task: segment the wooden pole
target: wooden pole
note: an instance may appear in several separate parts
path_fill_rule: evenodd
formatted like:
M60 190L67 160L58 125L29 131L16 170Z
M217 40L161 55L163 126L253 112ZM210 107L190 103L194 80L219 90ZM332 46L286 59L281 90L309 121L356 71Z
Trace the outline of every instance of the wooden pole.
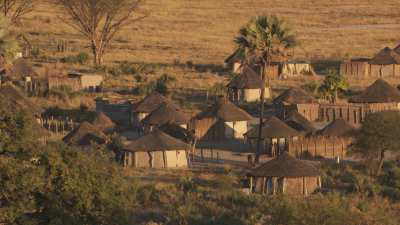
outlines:
M253 178L251 175L250 180L250 192L249 190L250 194L253 193Z

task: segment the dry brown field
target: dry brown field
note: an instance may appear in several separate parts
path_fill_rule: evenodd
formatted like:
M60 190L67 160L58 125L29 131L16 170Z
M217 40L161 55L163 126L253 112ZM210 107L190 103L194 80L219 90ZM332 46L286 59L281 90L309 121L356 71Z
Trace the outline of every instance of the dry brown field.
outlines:
M247 22L251 16L261 14L274 14L284 18L296 33L301 44L295 51L295 55L302 58L321 57L328 58L332 57L339 58L351 56L369 56L384 46L395 46L400 40L400 0L384 0L380 1L364 0L198 0L146 0L142 8L148 15L144 20L126 27L118 36L113 43L112 49L107 56L108 61L120 60L139 61L158 63L170 63L176 60L183 62L191 60L195 63L220 64L223 60L235 47L232 41L239 28ZM64 38L76 44L79 49L88 50L85 40L75 31L63 23L65 17L60 9L46 2L42 2L36 7L36 11L27 17L23 30L37 34L36 39L45 42L51 39Z
M400 43L400 0L383 0L379 1L367 0L145 0L140 13L147 13L146 18L123 29L117 36L105 57L106 64L110 66L122 61L147 63L167 65L157 70L154 77L166 73L176 76L178 80L173 88L183 88L206 89L218 82L223 82L227 78L216 75L211 68L201 72L196 70L178 67L169 65L184 64L189 61L197 65L208 67L218 67L223 66L223 61L235 48L233 40L239 29L243 25L253 16L261 14L273 14L285 19L295 32L300 44L294 51L295 58L302 59L311 59L338 60L351 57L369 57L385 46L393 47ZM88 43L79 33L64 23L66 16L61 9L45 0L41 0L37 5L34 12L26 16L23 22L23 27L15 28L22 32L27 33L33 44L40 46L42 54L50 58L57 58L82 52L89 52ZM135 82L132 76L108 77L107 84L112 87L119 86L134 86ZM60 40L67 40L72 52L60 53L49 50L48 47ZM310 79L300 79L293 81L277 81L274 85L283 86L293 86L302 83L310 82ZM361 87L370 84L373 80L365 81L350 81L353 86ZM58 65L57 68L72 69L80 66L74 65ZM395 84L400 83L394 79Z

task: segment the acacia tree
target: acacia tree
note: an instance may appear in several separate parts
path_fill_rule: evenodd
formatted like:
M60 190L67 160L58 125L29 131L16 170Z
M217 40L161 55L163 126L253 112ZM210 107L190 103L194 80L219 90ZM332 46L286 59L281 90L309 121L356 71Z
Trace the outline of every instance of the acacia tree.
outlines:
M142 18L144 16L132 18L137 12L142 1L143 0L55 0L67 13L70 17L70 20L63 20L68 24L74 28L87 38L90 41L94 64L99 67L103 62L103 57L110 43L118 31L125 26Z
M333 71L330 71L328 75L325 78L319 89L320 92L327 97L329 97L330 101L334 103L337 102L338 98L338 92L341 91L347 90L348 86L348 84L346 78L338 73Z
M9 19L10 23L15 24L19 22L22 16L29 13L33 10L34 2L34 0L0 0L0 10L3 15L7 18Z
M255 162L258 163L261 150L262 129L264 113L265 91L266 85L270 86L269 81L268 84L266 74L272 62L272 57L277 56L279 57L286 56L288 49L294 47L296 43L295 37L292 32L284 22L284 21L275 16L258 16L251 19L247 25L241 28L239 36L234 39L237 44L239 49L244 53L247 63L260 62L261 69L260 70L260 75L262 78L262 84L260 84L261 91L260 100L260 113L259 130Z
M391 151L400 151L400 112L396 111L385 111L383 112L373 113L366 116L365 120L362 124L361 128L354 134L355 140L352 146L354 152L362 155L369 163L369 165L376 165L375 174L378 175L380 174L383 164L386 152Z

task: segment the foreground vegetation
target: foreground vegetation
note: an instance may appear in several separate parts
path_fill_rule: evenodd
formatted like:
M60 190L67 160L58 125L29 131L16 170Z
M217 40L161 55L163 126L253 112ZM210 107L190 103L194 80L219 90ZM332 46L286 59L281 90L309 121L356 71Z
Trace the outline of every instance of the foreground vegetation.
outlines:
M161 181L146 182L115 163L112 151L105 146L93 146L91 150L84 151L58 143L41 144L37 140L37 132L32 129L33 121L22 112L8 113L4 108L1 112L0 123L1 146L0 157L0 221L9 224L118 224L180 224L184 225L219 224L242 224L333 225L383 224L388 225L400 223L400 213L399 197L400 187L398 183L400 166L394 163L385 165L382 175L378 177L369 176L367 172L357 167L327 167L324 182L352 184L351 188L347 187L345 192L336 192L314 195L307 198L275 195L271 197L256 195L249 196L240 191L240 181L243 175L227 169L220 173L195 172L185 171L177 182L165 182ZM170 171L175 174L180 172Z

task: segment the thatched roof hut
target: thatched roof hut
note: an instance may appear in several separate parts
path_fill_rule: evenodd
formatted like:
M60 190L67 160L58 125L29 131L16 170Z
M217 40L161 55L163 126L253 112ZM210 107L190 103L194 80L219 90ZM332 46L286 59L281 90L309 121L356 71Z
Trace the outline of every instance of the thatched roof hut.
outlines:
M272 194L279 193L299 195L307 195L314 192L321 187L321 179L320 181L321 172L313 165L309 162L297 159L291 156L286 152L277 157L250 171L248 175L250 178L250 192L258 192L264 194ZM252 184L254 179L254 185Z
M201 112L197 115L195 117L196 120L200 120L208 118L213 118L227 122L242 121L249 121L253 119L254 118L250 115L244 110L235 105L227 99L223 99L221 98L213 105L209 107L205 110Z
M113 132L116 127L116 124L103 112L98 112L94 121L93 120L93 125L99 129L101 131L105 133Z
M82 122L78 127L73 130L62 139L65 143L78 145L83 146L87 146L91 144L93 142L100 144L102 144L106 143L107 139L106 135L96 127L93 125L87 122Z
M386 47L383 49L369 61L370 64L379 65L383 65L400 64L400 55L395 51L388 47Z
M286 138L290 137L299 136L299 132L286 124L286 123L277 118L273 116L263 122L262 131L262 138L266 139L275 138ZM258 138L259 131L259 127L257 126L245 134L248 138L252 138L253 139Z
M396 88L392 86L384 80L382 79L378 79L371 85L361 94L358 96L354 97L350 99L350 102L357 103L381 103L396 102L400 102L400 92Z
M128 145L123 149L132 152L145 151L143 152L157 151L161 151L176 150L181 149L186 150L190 149L190 145L167 134L158 129L154 130L146 135L139 138Z
M287 124L294 129L300 132L309 133L311 133L315 131L316 130L312 123L299 113L296 111L292 111L285 120L286 124Z
M137 103L134 107L133 111L137 113L150 113L156 109L160 107L161 104L165 102L169 102L169 100L168 99L157 92L153 92L147 96L141 101Z
M249 175L256 177L286 177L290 178L303 177L308 177L319 176L322 174L312 163L302 160L294 158L296 157L290 156L286 151L279 156L263 164L249 172Z
M261 79L259 74L257 74L251 67L244 65L241 74L234 77L227 86L228 88L243 89L261 89L262 85L262 79Z
M273 102L275 104L282 104L286 105L295 104L312 104L317 103L317 100L311 95L304 90L300 88L290 88L274 99Z
M167 134L173 137L181 140L185 142L190 142L194 140L194 134L193 132L186 129L181 126L173 124L165 124L161 126L158 129Z
M170 168L187 167L188 165L187 150L189 150L190 146L182 141L172 137L168 135L157 129L144 136L143 136L129 144L123 149L124 153L123 161L125 166L129 166L149 168Z
M223 61L227 64L233 64L237 62L241 62L244 58L243 50L242 50L238 48L237 50L236 50Z
M142 120L142 123L149 126L160 126L164 124L168 124L185 125L189 122L190 118L190 117L177 107L171 103L167 102L163 102L158 108L153 111Z
M332 137L341 137L346 135L351 131L355 129L354 127L345 120L341 118L332 122L325 127L317 133L323 136Z

